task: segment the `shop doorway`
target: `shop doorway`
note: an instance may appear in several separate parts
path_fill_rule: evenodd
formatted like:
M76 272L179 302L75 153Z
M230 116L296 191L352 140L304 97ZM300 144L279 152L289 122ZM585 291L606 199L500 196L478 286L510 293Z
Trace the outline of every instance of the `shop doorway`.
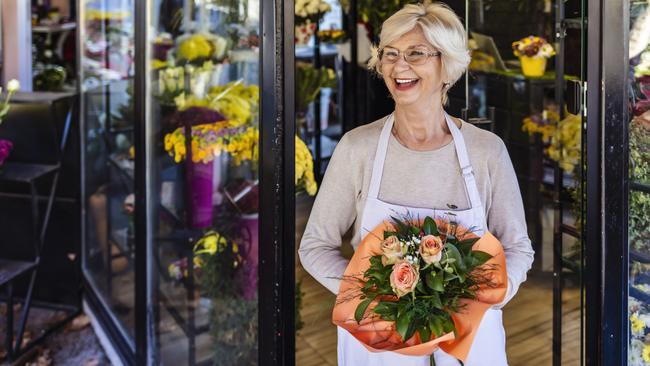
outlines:
M584 253L585 207L584 103L583 95L586 85L586 3L582 1L524 1L515 3L502 1L472 0L460 4L448 3L464 21L470 40L469 46L473 57L467 74L451 89L447 112L498 135L506 145L515 170L525 209L528 231L535 253L533 268L516 296L504 309L508 359L512 365L580 365L585 363L584 330L585 318ZM341 29L347 37L338 43L325 32L311 38L296 40L296 79L299 84L304 68L329 67L337 77L314 101L298 108L296 121L315 160L317 177L324 173L332 149L342 134L359 125L374 121L392 111L392 103L382 81L370 76L364 65L369 44L377 41L375 33L382 21L361 2L350 1L348 8L332 6L332 11L340 20L335 22L331 13L322 18L315 31ZM336 297L307 273L296 255L297 307L296 365L325 364L336 365L336 328L331 323L331 311ZM523 47L532 42L553 47L538 70L530 70L527 60L513 53L514 41L520 41ZM296 249L299 244L313 201L307 194L296 197ZM343 239L341 253L348 258L353 254L350 232ZM297 34L305 27L297 16ZM301 130L300 118L304 119L305 129Z

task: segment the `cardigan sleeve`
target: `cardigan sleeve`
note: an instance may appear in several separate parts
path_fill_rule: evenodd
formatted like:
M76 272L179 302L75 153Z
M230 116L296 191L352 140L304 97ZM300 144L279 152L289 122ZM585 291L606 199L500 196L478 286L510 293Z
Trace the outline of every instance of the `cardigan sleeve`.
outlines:
M524 208L516 174L504 143L499 139L497 157L488 161L489 176L489 185L491 193L490 202L487 213L488 228L493 235L499 239L503 246L506 258L508 285L507 293L503 302L494 307L501 308L514 297L521 283L525 281L534 259L534 251L528 236Z
M356 208L355 204L360 191L359 185L361 170L358 161L354 162L353 144L349 142L349 135L344 135L337 145L329 163L320 188L313 205L309 219L300 244L299 257L302 265L309 274L334 294L338 293L341 279L349 261L343 257L340 252L343 236L353 224L356 217Z

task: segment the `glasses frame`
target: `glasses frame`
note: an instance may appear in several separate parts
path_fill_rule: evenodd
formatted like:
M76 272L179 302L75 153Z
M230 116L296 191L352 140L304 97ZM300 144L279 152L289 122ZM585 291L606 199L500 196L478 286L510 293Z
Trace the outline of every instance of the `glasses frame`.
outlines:
M404 51L400 50L396 48L386 46L380 49L378 54L380 62L383 64L395 64L399 60L400 56L410 65L421 65L425 63L430 57L438 57L442 55L442 52L438 51L432 51L426 52L426 58L423 59L424 61L420 63L413 63L408 60L406 56L406 51L412 50L414 48L410 48ZM397 59L393 62L386 62L383 60L384 52L385 48L389 48L397 51L398 53Z

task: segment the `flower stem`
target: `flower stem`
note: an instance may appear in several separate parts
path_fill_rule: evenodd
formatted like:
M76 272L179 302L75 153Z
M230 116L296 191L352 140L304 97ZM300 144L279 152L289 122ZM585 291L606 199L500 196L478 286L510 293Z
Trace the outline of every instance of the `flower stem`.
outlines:
M430 366L436 366L436 364L434 354L431 354L430 357Z

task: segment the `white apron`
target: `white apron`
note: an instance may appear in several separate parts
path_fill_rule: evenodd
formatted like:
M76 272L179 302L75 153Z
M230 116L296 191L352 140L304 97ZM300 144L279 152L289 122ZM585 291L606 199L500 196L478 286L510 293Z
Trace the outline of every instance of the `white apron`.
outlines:
M402 216L408 212L415 217L423 218L427 216L446 218L448 212L454 213L455 222L466 227L471 227L478 236L482 235L487 228L485 216L472 168L470 164L463 136L458 128L447 114L446 121L453 137L456 151L464 180L467 197L471 207L466 210L435 209L400 206L387 203L378 199L379 189L389 140L394 120L392 113L387 119L381 133L376 151L371 180L360 227L362 238L382 222L391 216ZM507 366L505 347L505 333L502 323L502 311L491 308L485 312L464 366ZM428 366L430 361L428 356L406 356L390 352L373 353L368 351L359 341L343 328L338 327L338 366ZM439 348L434 354L437 366L459 366L460 362Z

